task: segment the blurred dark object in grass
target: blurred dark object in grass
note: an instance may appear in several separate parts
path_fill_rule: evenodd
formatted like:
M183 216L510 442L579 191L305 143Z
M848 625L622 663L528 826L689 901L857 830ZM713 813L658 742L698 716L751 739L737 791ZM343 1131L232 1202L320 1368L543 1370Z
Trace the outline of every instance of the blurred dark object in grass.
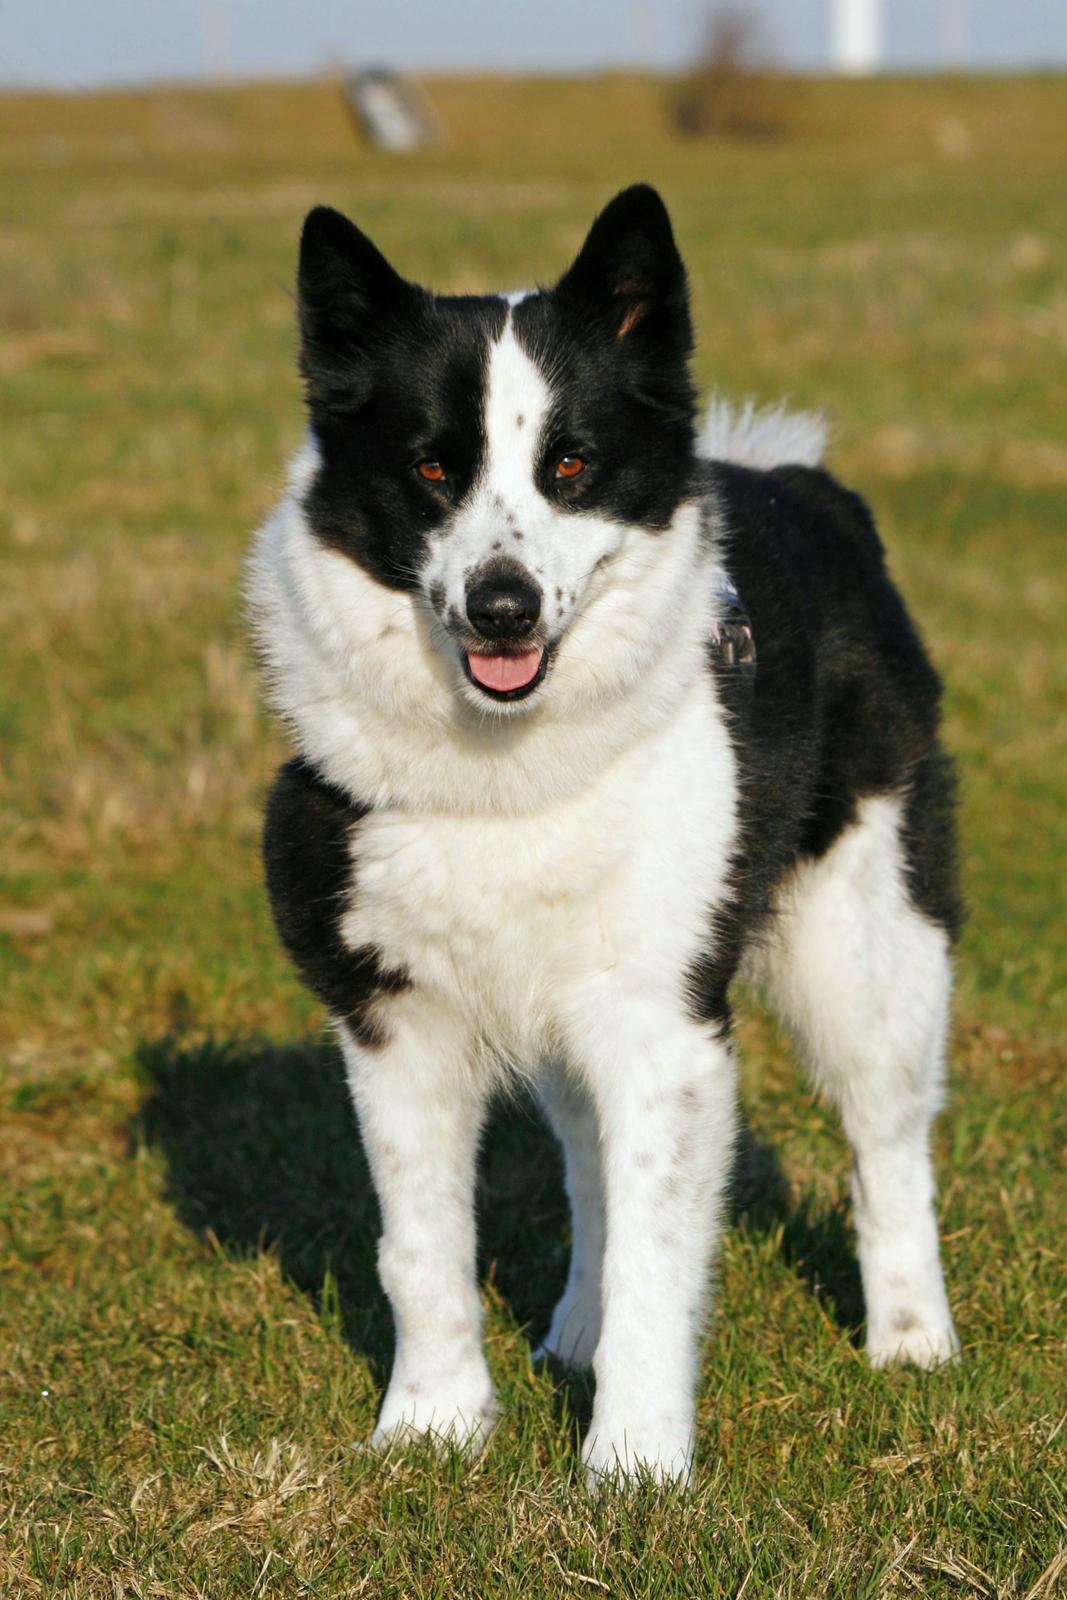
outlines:
M686 137L768 139L785 137L795 125L801 90L798 80L773 68L759 12L743 6L720 6L706 16L693 68L683 76L672 98L671 115L676 130Z
M386 69L365 69L346 79L342 90L345 103L361 135L378 149L398 153L406 153L445 142L443 127L422 90L410 80L402 78Z

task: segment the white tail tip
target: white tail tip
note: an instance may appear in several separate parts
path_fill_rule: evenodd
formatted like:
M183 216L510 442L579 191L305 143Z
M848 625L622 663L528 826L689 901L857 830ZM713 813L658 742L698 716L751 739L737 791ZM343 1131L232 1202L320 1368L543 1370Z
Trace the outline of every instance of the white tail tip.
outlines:
M714 393L709 399L699 439L699 449L704 456L758 469L770 469L786 465L819 466L827 448L827 424L819 413L789 410L784 404L759 408L750 398L738 405Z

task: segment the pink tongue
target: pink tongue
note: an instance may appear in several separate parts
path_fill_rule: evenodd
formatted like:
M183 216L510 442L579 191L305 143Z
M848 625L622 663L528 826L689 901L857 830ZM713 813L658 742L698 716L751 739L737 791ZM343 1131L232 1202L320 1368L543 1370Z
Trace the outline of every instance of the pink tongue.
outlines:
M476 652L467 652L471 674L478 683L497 692L506 692L527 686L535 677L540 667L542 651L537 648L519 655L493 655Z

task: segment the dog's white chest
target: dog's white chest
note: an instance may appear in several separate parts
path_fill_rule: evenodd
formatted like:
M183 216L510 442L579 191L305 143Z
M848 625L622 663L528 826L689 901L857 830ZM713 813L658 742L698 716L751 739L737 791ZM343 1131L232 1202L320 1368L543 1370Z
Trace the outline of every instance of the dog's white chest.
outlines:
M569 976L610 963L614 953L601 925L604 891L620 876L627 844L618 827L598 832L578 815L523 818L411 817L396 813L377 813L360 825L356 842L353 906L343 925L347 943L376 945L388 965L402 968L415 983L515 1051L537 1050L536 1037L546 1029L554 995Z
M518 1057L542 1054L575 994L607 972L634 969L646 983L674 984L707 939L709 911L721 894L734 828L732 757L711 695L702 696L663 734L619 762L574 800L524 816L465 816L375 811L354 832L354 889L344 928L346 944L376 946L384 959Z

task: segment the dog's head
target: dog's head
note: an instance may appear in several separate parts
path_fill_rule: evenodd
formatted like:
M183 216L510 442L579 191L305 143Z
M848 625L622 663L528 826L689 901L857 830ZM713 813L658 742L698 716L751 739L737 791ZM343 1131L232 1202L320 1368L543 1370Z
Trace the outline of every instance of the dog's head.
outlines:
M454 673L457 692L483 709L535 702L552 661L628 539L661 535L693 487L695 400L688 368L691 334L685 273L662 200L651 188L636 185L617 196L597 218L576 260L554 287L511 297L437 297L400 277L363 233L334 210L315 209L304 224L299 269L301 360L319 463L304 506L315 537L353 559L382 586L408 592L433 620L429 635Z

